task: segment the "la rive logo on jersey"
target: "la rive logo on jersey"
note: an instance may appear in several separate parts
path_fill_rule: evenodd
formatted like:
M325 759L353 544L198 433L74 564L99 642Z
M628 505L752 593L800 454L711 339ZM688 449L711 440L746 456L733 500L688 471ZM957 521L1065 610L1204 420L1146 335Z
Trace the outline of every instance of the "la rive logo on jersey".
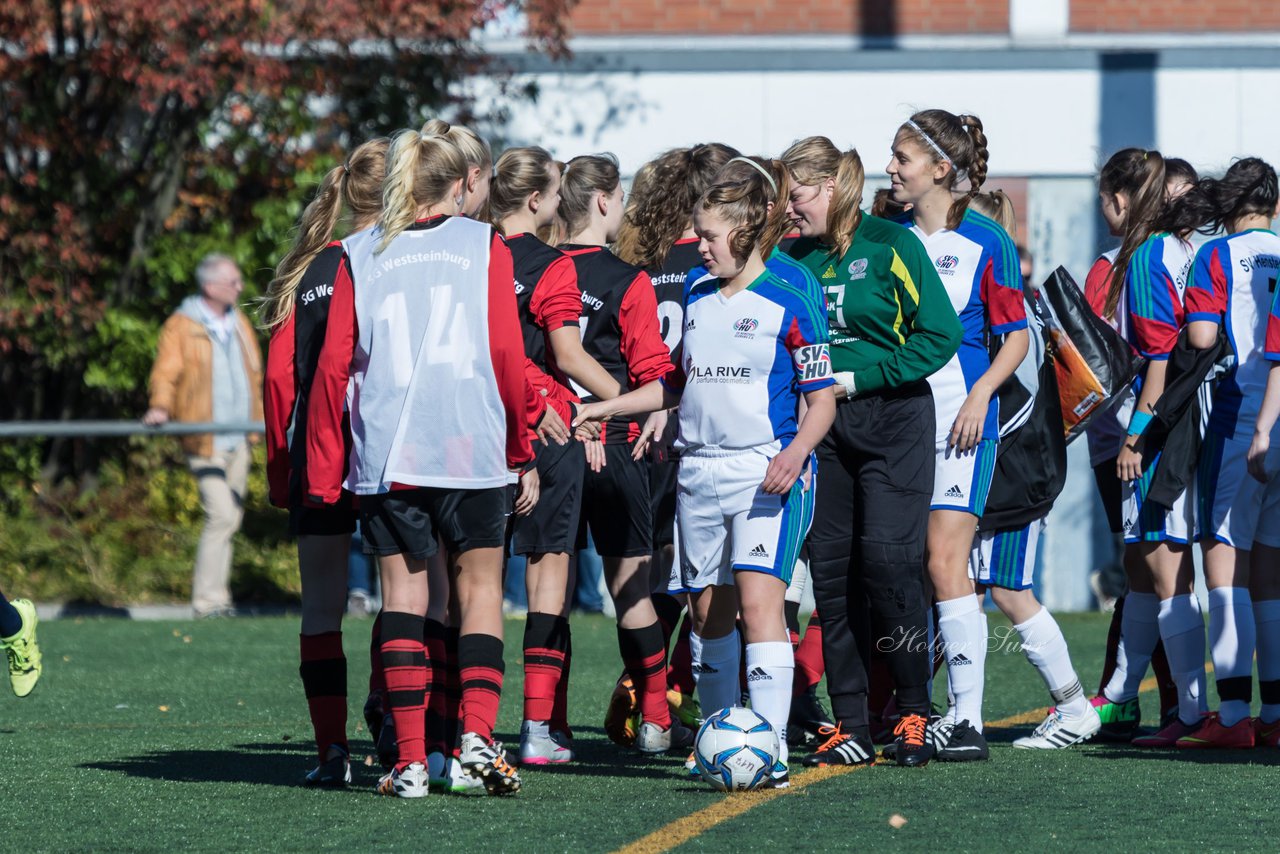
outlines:
M741 318L734 323L735 337L740 338L753 339L755 330L757 329L759 324L757 319L751 318Z
M849 275L851 280L858 280L866 278L868 263L868 259L864 258L859 258L850 263L848 270Z

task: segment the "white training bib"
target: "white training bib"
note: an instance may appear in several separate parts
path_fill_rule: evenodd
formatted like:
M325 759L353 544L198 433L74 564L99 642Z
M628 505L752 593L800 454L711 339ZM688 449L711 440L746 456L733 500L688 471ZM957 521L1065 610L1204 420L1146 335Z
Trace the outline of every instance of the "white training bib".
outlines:
M489 253L493 230L487 225L455 216L430 229L412 228L399 234L383 252L377 252L383 233L376 227L343 240L352 268L358 331L347 398L353 444L345 487L355 494L385 493L393 482L413 486L477 489L506 485L506 419L489 352Z

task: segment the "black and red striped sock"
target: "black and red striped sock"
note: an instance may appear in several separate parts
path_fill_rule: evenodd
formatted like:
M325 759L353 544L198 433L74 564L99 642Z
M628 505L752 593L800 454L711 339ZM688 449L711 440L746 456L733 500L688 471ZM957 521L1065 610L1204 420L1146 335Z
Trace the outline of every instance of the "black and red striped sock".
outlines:
M460 754L461 726L461 702L462 694L458 652L460 641L460 629L456 627L446 626L444 635L445 639L444 657L442 666L444 677L443 703L441 713L446 751L446 755L456 757Z
M793 692L799 695L819 683L825 671L822 643L822 627L816 610L811 617L804 634L795 652L795 666Z
M669 707L666 698L667 675L665 662L666 656L661 626L657 623L638 629L617 628L619 647L625 667L633 682L639 707L644 720L665 729L671 726Z
M556 692L564 666L565 658L564 639L557 624L561 619L558 615L531 611L527 616L523 642L524 662L524 720L548 722L553 718Z
M426 751L428 755L434 752L446 752L446 740L444 714L446 704L447 678L445 671L446 658L446 628L441 622L429 618L424 621L424 645L428 670L428 689L426 699L425 727Z
M386 685L381 656L381 644L383 612L379 611L372 625L370 643L370 663L371 667L369 681L369 694L376 693L385 696Z
M784 600L784 619L787 629L790 642L794 648L798 644L800 639L799 622L799 613L800 603L789 600Z
M395 723L399 755L397 767L401 769L414 762L426 762L424 738L425 699L428 676L423 642L424 618L414 614L399 612L384 612L382 622L381 662L386 682L386 701Z
M550 730L564 733L572 739L572 731L567 719L567 705L568 689L572 660L572 638L570 622L567 618L557 616L558 631L563 635L565 657L556 687L552 713L550 723Z
M476 633L461 636L458 645L458 666L461 682L461 723L463 733L475 733L490 741L499 709L504 672L503 647L502 639L489 635Z
M300 635L300 664L299 671L307 701L319 758L322 762L329 747L335 745L348 749L346 732L347 714L347 667L342 645L341 631L310 635Z
M692 656L690 644L691 618L686 614L678 632L669 659L667 684L670 689L686 695L693 695L695 691L695 684L692 671Z
M664 651L670 649L670 644L683 610L683 603L675 597L667 593L657 592L650 597L657 615L662 634Z

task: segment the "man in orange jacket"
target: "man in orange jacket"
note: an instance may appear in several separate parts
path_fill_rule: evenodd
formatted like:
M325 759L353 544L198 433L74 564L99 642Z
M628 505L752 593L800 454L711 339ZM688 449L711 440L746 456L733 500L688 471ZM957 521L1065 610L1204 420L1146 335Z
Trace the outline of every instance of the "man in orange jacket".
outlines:
M251 324L236 305L244 284L235 261L222 254L209 254L196 266L199 294L188 297L166 322L160 333L157 358L150 377L150 407L142 419L148 425L159 425L171 420L183 422L242 422L262 419L262 355ZM233 615L228 583L232 556L232 540L241 523L250 460L249 437L244 433L194 434L181 439L191 469L196 476L206 519L196 552L192 594L193 608L197 617Z

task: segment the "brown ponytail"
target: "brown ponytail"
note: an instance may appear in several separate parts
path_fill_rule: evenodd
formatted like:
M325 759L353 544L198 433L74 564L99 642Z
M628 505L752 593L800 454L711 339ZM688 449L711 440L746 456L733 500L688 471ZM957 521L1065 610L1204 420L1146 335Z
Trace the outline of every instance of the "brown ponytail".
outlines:
M1121 247L1108 274L1103 314L1106 319L1114 319L1128 267L1135 252L1152 234L1157 219L1166 207L1166 174L1164 157L1158 152L1129 147L1114 154L1104 166L1100 174L1100 191L1111 194L1125 194L1129 200Z
M531 146L507 149L498 159L490 188L489 209L489 221L500 230L500 221L527 206L530 195L536 192L546 193L551 184L556 165L550 154L541 147Z
M914 136L919 146L934 163L948 161L952 167L946 180L946 187L955 194L958 181L967 178L969 187L967 191L954 200L948 212L946 227L951 231L959 226L971 200L976 196L987 178L989 156L987 139L980 119L973 115L956 115L944 110L932 109L915 113L901 129Z
M793 181L803 186L818 186L833 179L834 189L827 215L827 242L833 245L838 258L848 251L862 216L860 208L865 181L864 166L855 148L841 153L828 137L814 136L793 143L783 154L781 159L787 168Z
M314 198L304 210L300 218L294 243L280 261L263 298L260 313L266 328L273 329L286 321L293 312L297 289L308 267L331 240L344 206L356 221L367 220L381 211L381 192L388 142L386 138L378 138L364 143L355 149L346 163L333 168L324 177Z
M695 203L703 195L726 163L739 153L734 149L719 142L669 150L641 168L632 184L631 198L614 248L620 258L641 268L654 269L663 264L670 249L689 225Z
M774 192L767 178L758 170L748 167L749 173L730 180L719 176L696 203L695 210L712 211L734 226L729 234L729 247L735 259L741 262L748 257L753 249L762 251L760 244L768 222L768 206L774 197Z
M561 187L561 200L558 210L558 218L562 223L566 239L580 232L590 222L590 208L595 192L613 193L621 183L618 161L614 155L607 153L594 155L581 155L570 160L564 168Z
M768 214L758 242L762 258L767 259L791 228L791 222L785 211L790 191L790 176L785 164L780 160L763 158L756 156L745 157L739 156L729 161L714 179L716 184L746 181L753 173L762 177L767 173L772 183L766 181L766 189L773 208Z

